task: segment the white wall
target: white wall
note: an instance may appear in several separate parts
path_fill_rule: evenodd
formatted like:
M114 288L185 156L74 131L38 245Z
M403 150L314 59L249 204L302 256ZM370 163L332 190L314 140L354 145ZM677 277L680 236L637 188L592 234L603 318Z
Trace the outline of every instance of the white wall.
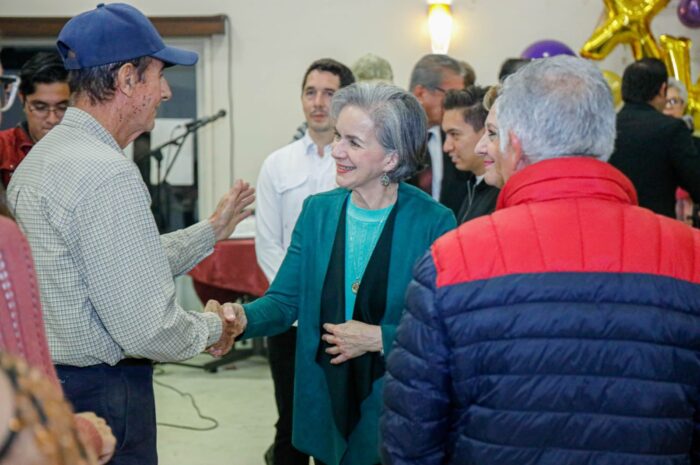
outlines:
M233 122L235 127L234 152L230 163L228 126L222 123L207 127L203 140L202 192L204 212L212 208L215 200L234 176L255 182L262 161L268 153L288 142L294 130L303 119L299 101L301 78L306 67L313 59L330 56L350 65L367 51L387 58L392 64L397 85L407 86L410 71L415 61L430 50L425 24L425 0L132 0L132 4L151 16L227 14L231 19L233 38ZM604 10L602 0L454 0L455 32L450 52L451 56L469 61L476 69L479 83L489 84L495 81L498 69L504 58L516 56L533 41L548 38L557 39L578 50L594 29ZM204 46L213 59L201 65L203 79L200 114L208 114L226 106L227 40L218 37ZM64 0L57 2L42 0L0 0L0 11L3 16L69 16L94 7L98 0ZM685 35L695 41L694 57L700 47L700 31L684 28L675 16L678 0L674 0L652 23L655 34ZM620 48L600 65L619 73L632 58L627 48ZM694 65L694 78L698 78L698 67Z

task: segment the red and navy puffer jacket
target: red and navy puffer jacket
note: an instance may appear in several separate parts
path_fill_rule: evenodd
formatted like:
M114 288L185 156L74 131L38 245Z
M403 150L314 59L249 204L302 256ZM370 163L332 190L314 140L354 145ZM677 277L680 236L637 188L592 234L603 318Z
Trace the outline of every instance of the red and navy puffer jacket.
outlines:
M636 194L629 180L612 166L589 158L573 157L535 163L513 176L502 191L495 214L474 220L438 239L417 266L407 293L406 308L389 360L384 395L386 409L381 421L385 464L562 465L662 465L700 463L700 232L636 206Z

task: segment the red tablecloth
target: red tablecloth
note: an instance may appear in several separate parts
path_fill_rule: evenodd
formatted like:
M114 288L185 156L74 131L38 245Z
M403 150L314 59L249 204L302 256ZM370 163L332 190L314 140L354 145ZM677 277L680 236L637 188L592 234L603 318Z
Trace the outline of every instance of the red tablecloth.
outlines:
M254 241L253 239L235 239L218 242L215 246L214 252L188 273L193 279L195 290L203 303L210 299L214 299L221 302L232 301L242 297L247 298L262 296L269 286L266 277L257 264Z

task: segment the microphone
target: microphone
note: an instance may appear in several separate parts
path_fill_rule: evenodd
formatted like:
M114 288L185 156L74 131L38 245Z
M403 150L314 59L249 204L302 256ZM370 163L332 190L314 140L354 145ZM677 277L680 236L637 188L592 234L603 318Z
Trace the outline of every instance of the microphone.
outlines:
M207 117L203 117L195 120L191 122L185 124L185 128L188 130L194 130L206 125L222 117L226 116L227 112L223 109L221 109L215 114Z

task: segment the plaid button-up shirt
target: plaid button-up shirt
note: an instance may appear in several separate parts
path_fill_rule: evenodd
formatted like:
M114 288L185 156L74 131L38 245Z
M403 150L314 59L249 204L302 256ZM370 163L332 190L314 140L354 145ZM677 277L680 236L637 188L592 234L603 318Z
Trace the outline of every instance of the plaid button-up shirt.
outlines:
M12 176L7 195L10 206L32 247L40 288L48 340L54 363L78 366L86 366L102 363L113 365L126 357L141 357L159 361L183 360L193 356L220 338L221 322L214 313L185 312L176 302L173 277L186 272L212 251L215 239L211 226L206 220L184 230L160 236L150 210L150 197L135 165L126 158L111 134L86 112L71 107L59 124L37 144Z

